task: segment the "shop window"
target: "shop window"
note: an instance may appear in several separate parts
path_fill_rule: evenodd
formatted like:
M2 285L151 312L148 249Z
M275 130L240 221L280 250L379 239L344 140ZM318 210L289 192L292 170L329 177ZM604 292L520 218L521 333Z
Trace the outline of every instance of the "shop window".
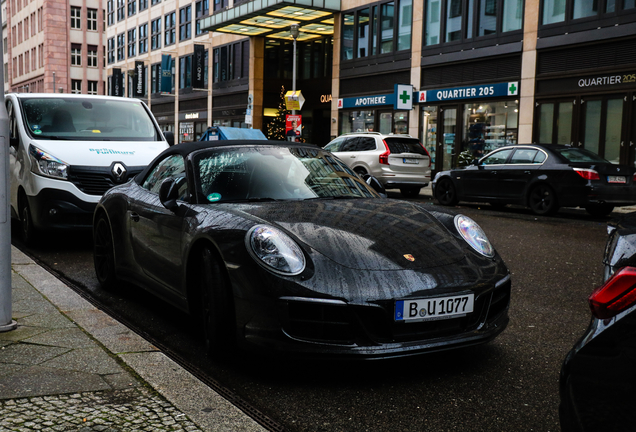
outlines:
M472 42L479 38L493 35L496 37L505 35L510 32L522 30L524 6L523 0L433 0L426 3L426 14L424 22L425 28L424 45L430 46L442 43Z
M476 159L491 151L503 146L517 144L518 130L518 101L508 101L507 102L473 103L464 105L464 117L463 121L464 127L460 153L463 153L463 157L469 159Z
M375 111L344 111L339 114L340 119L339 123L341 130L340 134L355 132L370 132L374 131L375 119Z
M540 103L537 110L538 116L537 126L538 128L537 138L539 143L546 144L560 144L569 145L573 144L572 137L573 105L571 101L564 102L548 103Z
M384 2L379 4L343 14L342 47L342 60L348 60L380 54L386 54L398 51L410 50L411 46L412 22L412 0L396 0L398 1Z

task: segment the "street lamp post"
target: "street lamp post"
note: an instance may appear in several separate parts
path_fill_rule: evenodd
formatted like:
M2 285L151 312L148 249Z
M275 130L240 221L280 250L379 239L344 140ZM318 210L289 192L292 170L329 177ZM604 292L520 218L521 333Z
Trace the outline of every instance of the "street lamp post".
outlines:
M293 39L293 59L292 86L292 90L295 94L296 88L296 77L297 73L296 69L297 57L297 53L296 44L299 33L299 26L296 24L292 24L290 30L290 32ZM296 115L296 110L292 110L292 115Z

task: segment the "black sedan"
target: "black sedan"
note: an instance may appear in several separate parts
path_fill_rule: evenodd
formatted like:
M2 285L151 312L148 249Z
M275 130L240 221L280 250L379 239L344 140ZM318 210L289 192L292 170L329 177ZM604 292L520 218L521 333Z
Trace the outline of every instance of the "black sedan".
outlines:
M604 255L604 283L591 294L589 301L592 317L589 327L567 356L563 364L560 377L560 421L563 432L603 431L633 431L636 427L636 334L636 213L632 213L618 222L612 222L608 228L610 233Z
M97 278L104 288L116 287L123 280L137 284L196 317L212 355L232 345L264 351L360 358L378 358L407 355L484 343L501 333L507 325L511 284L509 271L478 225L468 217L428 211L414 203L384 198L332 154L312 145L266 141L220 141L184 144L167 149L129 183L110 189L100 201L94 215L94 259Z
M617 206L636 205L636 182L634 178L635 168L614 164L585 149L560 145L516 145L499 148L469 166L441 172L436 175L432 185L434 196L441 205L454 205L461 201L490 202L493 206L511 204L527 206L537 215L553 214L561 207L583 207L594 216L606 216Z

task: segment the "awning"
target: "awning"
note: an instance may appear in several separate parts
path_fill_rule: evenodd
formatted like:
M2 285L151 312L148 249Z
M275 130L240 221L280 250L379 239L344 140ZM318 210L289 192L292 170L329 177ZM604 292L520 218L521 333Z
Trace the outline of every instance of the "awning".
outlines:
M299 28L298 42L317 38L327 35L333 35L334 12L340 12L341 0L252 0L201 20L201 30L222 32L246 36L266 36L271 38L292 39L290 28L292 24L297 24Z

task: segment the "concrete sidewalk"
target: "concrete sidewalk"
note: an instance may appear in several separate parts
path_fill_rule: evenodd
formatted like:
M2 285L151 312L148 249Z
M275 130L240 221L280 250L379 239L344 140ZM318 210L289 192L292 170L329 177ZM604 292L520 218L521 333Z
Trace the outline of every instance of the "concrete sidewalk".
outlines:
M135 333L93 306L18 250L12 246L12 300L13 318L18 324L17 329L0 334L0 431L228 431L265 431L257 423Z

